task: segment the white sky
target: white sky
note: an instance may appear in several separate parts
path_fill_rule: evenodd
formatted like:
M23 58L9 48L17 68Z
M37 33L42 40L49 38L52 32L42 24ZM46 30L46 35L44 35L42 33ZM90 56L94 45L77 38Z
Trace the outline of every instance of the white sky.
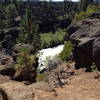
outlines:
M65 1L63 0L52 0L55 1ZM80 1L78 0L71 0L73 1ZM40 0L42 1L44 0ZM47 0L47 1L48 1L49 0ZM69 0L69 1L70 1L70 0Z
M62 0L52 0L55 1L64 1ZM78 0L71 0L73 1L80 1ZM69 1L70 1L70 0L69 0Z

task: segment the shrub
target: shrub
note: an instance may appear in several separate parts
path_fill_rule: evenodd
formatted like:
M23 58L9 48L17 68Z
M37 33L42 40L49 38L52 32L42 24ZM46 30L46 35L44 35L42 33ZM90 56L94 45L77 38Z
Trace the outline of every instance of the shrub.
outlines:
M24 16L21 20L20 29L20 34L18 35L17 42L19 43L23 43L30 44L34 46L34 50L37 52L39 48L41 43L40 42L40 37L38 33L38 25L37 20L35 16L32 12L32 9L29 7L27 7L25 17Z
M44 74L37 74L36 80L37 82L40 81L48 81L47 76L46 78L46 73L42 73Z
M63 50L59 55L59 58L60 56L61 60L66 61L68 61L70 57L71 53L73 49L73 47L71 43L72 42L66 42Z
M14 27L14 21L15 23L14 19L16 17L17 13L17 12L16 8L14 4L10 4L5 8L6 20L6 26L7 28Z
M16 66L16 70L24 68L31 68L31 70L34 66L33 65L37 62L35 61L36 57L35 55L30 55L30 51L26 48L23 48L19 50L19 55L16 59L16 64L17 62Z
M41 34L40 38L41 36L41 40L42 44L41 42L41 48L44 48L53 47L59 44L62 44L64 41L65 32L63 30L59 29L58 28L58 32L57 30L55 34L54 34L50 32L49 33Z
M77 23L75 22L79 22L87 18L93 13L95 12L95 8L93 7L88 7L87 11L82 11L79 13L75 14L75 15L73 22Z

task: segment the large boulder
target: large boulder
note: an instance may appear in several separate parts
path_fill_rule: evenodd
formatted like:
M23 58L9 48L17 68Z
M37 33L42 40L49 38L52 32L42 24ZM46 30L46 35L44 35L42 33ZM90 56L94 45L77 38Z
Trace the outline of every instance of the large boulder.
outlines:
M100 19L86 19L84 20L80 23L80 25L77 30L73 31L73 33L71 33L72 31L70 32L69 30L69 34L71 34L70 37L70 39L73 43L74 44L73 57L76 62L76 68L85 67L86 67L89 72L91 70L90 66L91 66L93 61L95 60L96 61L95 59L96 57L94 59L93 54L94 50L93 52L93 46L96 41L94 43L94 39L95 41L99 36L100 38ZM76 24L75 27L74 29L76 29ZM77 24L79 25L79 23ZM73 25L72 27L74 27Z
M100 18L100 11L98 12L96 12L92 13L90 17L95 18Z
M8 100L8 97L6 93L3 89L0 88L0 100Z
M6 55L2 53L2 55L0 52L0 74L5 75L7 75L13 77L13 76L15 72L14 66L15 62L14 62L12 57L10 55Z
M94 60L99 71L100 71L100 37L99 37L94 41L93 46L93 54Z

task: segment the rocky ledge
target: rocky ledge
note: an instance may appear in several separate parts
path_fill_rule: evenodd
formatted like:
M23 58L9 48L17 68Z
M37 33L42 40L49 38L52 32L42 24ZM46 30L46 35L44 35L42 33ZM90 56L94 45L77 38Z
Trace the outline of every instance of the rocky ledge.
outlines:
M100 19L98 18L88 18L90 19L86 19L82 21L79 23L70 25L68 28L68 32L70 40L73 42L74 46L73 54L74 60L76 63L76 69L84 67L88 68L87 69L87 71L91 71L91 67L94 61L96 65L99 71L100 71Z

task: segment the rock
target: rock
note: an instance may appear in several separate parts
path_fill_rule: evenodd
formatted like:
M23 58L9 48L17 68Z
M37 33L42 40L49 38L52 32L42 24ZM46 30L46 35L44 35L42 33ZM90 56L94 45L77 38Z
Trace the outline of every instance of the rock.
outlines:
M0 54L0 65L4 65L13 66L14 62L12 56L1 53Z
M69 26L71 24L72 20L71 18L65 18L61 21L60 22L60 26L59 24L60 28L65 28Z
M8 97L4 90L0 88L0 100L8 100Z
M69 64L70 65L66 65L66 63L64 64L59 65L56 69L54 69L48 73L48 80L49 82L52 87L62 87L64 85L69 83L69 81L74 74L75 72L74 68Z
M37 82L30 85L29 87L35 88L35 89L44 91L48 92L52 92L54 89L54 88L50 86L51 85L46 82L42 81L41 82Z
M95 63L99 71L100 71L100 37L99 37L96 39L95 40L93 44L93 55Z
M71 35L79 29L81 23L77 24L72 24L67 28L68 32L69 37Z
M14 67L7 66L3 65L4 66L0 66L0 74L5 75L12 77L14 76L15 72L15 71Z
M59 99L64 100L66 100L67 97L67 100L98 100L100 99L100 82L99 80L94 78L96 75L97 77L97 72L85 73L84 71L83 73L79 72L79 74L73 76L71 80L70 79L70 84L64 85L61 89L60 87L56 88L51 88L48 83L44 82L39 82L34 84L28 85L23 84L22 82L18 82L11 80L10 82L6 82L2 84L0 84L0 90L3 90L3 93L6 94L7 94L8 100L61 100ZM4 78L6 77L4 76L3 76ZM78 71L77 69L76 71ZM100 73L99 74L100 76ZM84 98L85 96L85 99Z
M15 62L14 62L12 57L10 55L6 55L2 53L1 55L0 53L0 74L5 75L7 75L12 77L14 75L15 71L14 66Z
M0 75L0 85L4 83L11 82L12 81L10 77L8 76Z
M100 18L100 11L98 12L96 12L92 13L90 17L95 18Z
M70 39L73 43L74 44L73 57L76 63L76 68L80 68L85 67L87 68L87 71L91 71L90 65L91 66L93 61L97 61L95 60L97 59L93 58L93 52L94 52L93 50L94 40L98 38L99 36L100 38L100 19L86 19L84 20L80 23L77 24L79 25L77 30L74 32L74 29L71 33L69 30L69 34L71 34L70 37Z

